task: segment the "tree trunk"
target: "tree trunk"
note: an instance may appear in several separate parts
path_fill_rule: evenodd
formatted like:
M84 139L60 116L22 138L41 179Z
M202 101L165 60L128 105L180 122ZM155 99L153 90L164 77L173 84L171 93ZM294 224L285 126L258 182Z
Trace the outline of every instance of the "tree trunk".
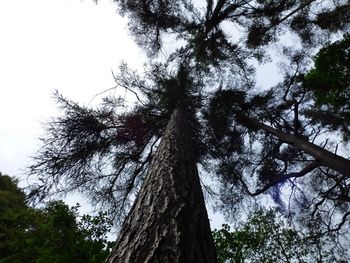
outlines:
M215 250L198 174L196 162L196 155L191 128L189 115L183 109L177 109L173 112L160 144L157 150L139 194L126 220L120 233L115 246L107 260L110 263L145 263L149 262L156 263L192 263L196 262L205 263L217 263Z

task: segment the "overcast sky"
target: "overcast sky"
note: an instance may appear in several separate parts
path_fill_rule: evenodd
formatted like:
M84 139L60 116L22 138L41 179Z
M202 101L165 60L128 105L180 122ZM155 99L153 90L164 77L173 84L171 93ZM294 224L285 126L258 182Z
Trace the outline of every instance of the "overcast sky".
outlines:
M9 0L0 2L0 163L0 171L5 174L25 178L22 170L30 164L30 158L38 148L38 138L42 132L42 124L56 114L55 102L52 98L53 91L57 90L66 97L87 105L96 94L114 86L111 70L117 70L120 61L124 60L132 67L141 69L146 59L142 51L128 35L126 27L126 20L118 15L116 5L110 0L100 0L98 6L91 0ZM266 65L260 70L259 85L266 86L272 84L271 77L265 77L271 74L271 66ZM223 220L212 216L212 225L219 227ZM25 185L25 179L20 185Z
M112 70L116 71L120 62L124 59L131 67L141 68L146 59L141 49L128 37L126 27L126 20L117 15L116 6L111 0L103 0L97 5L91 0L82 1L78 0L12 0L8 1L0 1L0 148L0 172L21 178L20 186L26 186L26 176L23 170L30 164L30 157L37 151L39 143L38 138L43 133L42 124L48 121L53 115L58 114L55 103L52 97L53 91L57 90L65 96L83 104L88 104L97 93L115 86L112 75ZM75 195L64 200L69 204L74 205L77 201L83 205L81 212L85 213L91 210L82 197Z
M127 35L125 19L117 15L116 6L112 1L101 1L97 6L93 1L67 0L12 0L10 1L0 1L0 140L0 171L9 175L20 176L22 168L28 165L29 157L36 149L38 136L42 131L41 123L49 119L55 113L55 104L51 94L57 89L68 98L87 104L95 94L114 86L111 70L116 70L120 61L124 60L134 67L141 67L145 58L142 52Z

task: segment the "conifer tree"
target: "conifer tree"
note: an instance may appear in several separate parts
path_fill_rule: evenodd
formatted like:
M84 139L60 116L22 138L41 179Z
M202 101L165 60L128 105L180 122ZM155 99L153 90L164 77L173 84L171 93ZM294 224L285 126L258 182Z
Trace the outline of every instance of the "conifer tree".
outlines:
M92 201L113 211L115 218L121 221L126 217L114 251L109 258L109 262L216 262L215 254L197 171L197 163L205 167L212 163L219 164L212 166L222 184L221 197L227 211L246 194L254 196L272 189L279 193L280 188L289 183L301 209L307 210L313 205L312 213L316 214L329 204L343 214L343 220L335 223L328 217L327 225L330 230L339 229L348 219L348 195L349 160L336 154L316 138L325 128L321 125L314 125L304 112L314 103L301 77L306 71L305 58L310 50L331 34L346 29L349 25L342 19L348 16L348 1L291 0L271 1L209 0L201 7L188 0L175 1L117 0L122 14L128 16L130 32L153 60L143 76L122 65L115 79L117 86L125 88L136 96L138 103L133 109L125 109L121 99L106 98L100 108L94 109L80 106L58 95L63 115L49 123L47 137L43 137L43 146L30 173L38 175L41 183L33 187L32 196L37 197L78 190L91 197ZM263 93L254 90L254 70L249 61L263 62L268 58L265 51L273 43L280 45L285 32L299 35L302 52L293 52L286 49L290 63L283 82L276 87ZM164 62L157 62L157 54L169 37L183 40ZM303 181L315 196L294 190L295 180L301 178L317 178L317 185ZM325 14L331 14L332 26L325 22ZM274 194L275 200L281 203L280 194Z

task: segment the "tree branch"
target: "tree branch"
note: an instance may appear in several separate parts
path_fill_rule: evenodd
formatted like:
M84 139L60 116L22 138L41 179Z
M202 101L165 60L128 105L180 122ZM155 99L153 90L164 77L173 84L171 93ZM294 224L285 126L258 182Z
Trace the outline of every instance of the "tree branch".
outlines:
M252 196L256 196L263 193L273 186L288 179L293 178L302 177L314 170L320 166L320 164L318 161L314 161L302 169L301 171L287 174L279 177L272 181L267 184L263 187L258 190L253 192L249 190L249 188L242 178L240 178L240 181L243 185L248 194Z

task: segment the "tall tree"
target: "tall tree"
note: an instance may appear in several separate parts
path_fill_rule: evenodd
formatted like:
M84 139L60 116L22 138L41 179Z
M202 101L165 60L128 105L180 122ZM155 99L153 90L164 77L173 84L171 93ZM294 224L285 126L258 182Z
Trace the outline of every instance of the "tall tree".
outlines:
M192 262L198 258L203 262L216 262L215 251L197 169L197 163L202 156L199 140L199 124L195 115L198 107L195 97L198 92L199 85L189 73L185 66L181 66L175 75L167 75L164 67L156 64L152 69L153 86L143 86L144 80L131 81L135 76L125 70L121 78L115 80L122 85L136 85L143 92L145 98L152 90L151 97L131 113L123 113L115 116L115 111L104 115L113 123L121 122L119 127L108 127L98 124L96 112L89 116L85 115L87 111L61 98L65 108L69 112L81 115L70 118L69 114L49 128L56 132L52 137L46 138L46 145L57 143L65 146L59 152L59 160L67 153L71 156L78 156L77 161L70 158L68 162L57 163L56 149L45 149L40 163L32 169L41 169L40 172L46 172L53 167L60 169L70 168L74 165L80 168L77 173L73 168L70 180L75 175L74 184L79 178L83 183L91 184L85 175L96 175L94 170L82 174L80 170L92 168L90 162L95 162L94 152L85 149L90 142L88 135L101 136L100 142L104 141L103 130L112 130L115 141L100 151L114 153L113 147L119 147L119 152L114 158L118 161L112 169L117 169L117 174L105 175L109 179L121 184L127 175L126 189L116 185L107 185L108 189L102 189L111 196L104 196L120 202L125 202L127 196L134 187L145 166L150 166L130 213L124 223L113 254L109 258L109 262ZM93 130L79 131L79 140L72 141L69 135L78 130L77 118L86 123L90 120L93 125L89 127L85 124L83 128L97 129L95 134ZM154 154L152 148L158 140L161 133L162 139ZM95 163L97 167L106 163L101 159ZM57 132L60 139L65 139L64 145L57 141ZM118 200L118 191L127 195ZM121 217L124 214L119 209Z
M219 163L216 170L223 182L223 198L233 195L232 188L242 186L246 193L254 195L243 177L254 179L264 192L273 186L316 171L323 174L323 168L335 173L331 180L336 182L337 192L343 185L341 178L348 178L348 159L333 154L312 141L308 142L314 133L304 125L305 120L299 117L299 109L306 107L302 86L296 80L298 74L287 75L282 88L258 95L251 91L254 84L253 71L250 60L255 59L261 62L268 58L265 51L270 43L277 42L286 30L292 29L301 36L300 44L305 48L316 46L322 35L344 29L348 23L338 23L346 14L348 3L344 1L299 1L295 0L273 1L208 0L204 6L197 6L189 0L167 1L124 0L119 2L121 13L128 16L130 29L136 40L154 59L168 36L183 40L164 63L153 62L143 77L122 65L120 74L114 76L118 87L123 87L136 95L139 104L131 110L123 109L123 100L106 98L99 110L83 107L58 95L63 112L62 116L49 123L47 137L43 138L43 145L30 172L39 176L39 184L33 187L33 196L61 193L78 190L91 197L94 203L105 204L113 211L116 219L122 220L128 213L130 201L135 201L123 225L115 250L109 258L109 262L192 262L194 257L200 257L205 262L216 262L196 166L200 162L205 168L214 163ZM334 26L330 28L320 25L321 14L333 12ZM334 186L330 186L328 193L333 193ZM232 32L226 28L238 28ZM282 97L281 104L275 100ZM232 34L241 35L235 39Z
M113 251L107 262L216 262L216 256L210 232L210 228L200 184L196 163L198 156L194 140L193 113L189 112L179 101L171 116L164 133L162 140L152 161L151 166L132 209L125 222Z

